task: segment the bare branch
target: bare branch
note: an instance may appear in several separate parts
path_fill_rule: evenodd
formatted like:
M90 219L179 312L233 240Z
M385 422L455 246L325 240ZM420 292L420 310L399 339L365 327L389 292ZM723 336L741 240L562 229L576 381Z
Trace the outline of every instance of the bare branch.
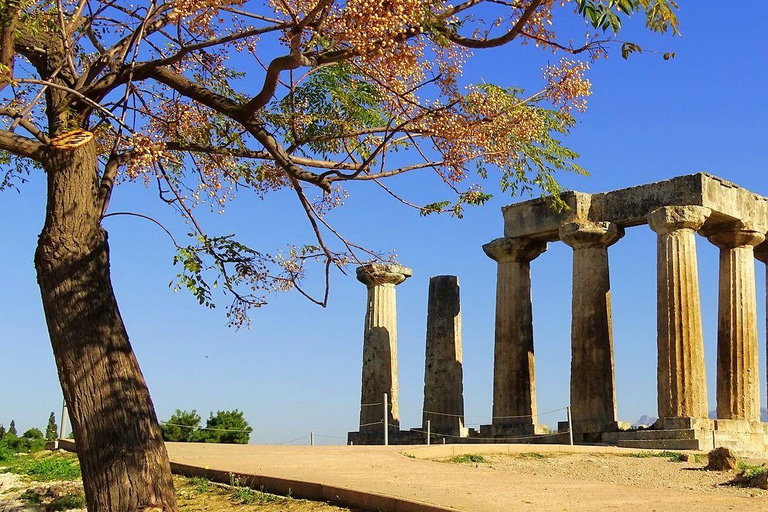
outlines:
M497 47L508 43L515 39L521 32L543 0L532 0L531 4L527 8L513 27L513 28L503 35L495 38L487 39L477 39L465 37L451 32L446 29L446 36L453 42L462 46L475 49Z

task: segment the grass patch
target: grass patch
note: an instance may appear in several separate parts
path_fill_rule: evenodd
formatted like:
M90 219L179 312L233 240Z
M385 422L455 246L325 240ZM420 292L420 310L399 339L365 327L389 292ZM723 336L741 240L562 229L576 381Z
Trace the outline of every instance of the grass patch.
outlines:
M520 453L516 455L520 458L537 459L544 459L549 457L550 456L542 453L534 452L530 452L532 453Z
M412 454L407 452L402 452L402 456L403 455L408 458L414 459L416 458L415 455Z
M649 458L653 457L662 458L666 458L673 462L683 462L683 454L679 452L669 451L652 452L650 451L644 451L642 452L622 454L619 455L624 457L639 458Z
M482 455L476 454L465 454L463 455L459 455L449 458L447 462L458 463L485 463L486 459Z
M193 488L196 493L201 494L205 493L211 490L212 486L211 481L203 477L193 477L189 479L189 483Z
M81 478L80 468L76 456L72 454L67 454L38 452L34 454L25 454L15 455L7 460L0 462L0 472L8 472L26 476L35 481L73 481Z
M85 508L86 504L85 496L77 494L67 494L53 500L46 508L46 510L58 511L62 511Z

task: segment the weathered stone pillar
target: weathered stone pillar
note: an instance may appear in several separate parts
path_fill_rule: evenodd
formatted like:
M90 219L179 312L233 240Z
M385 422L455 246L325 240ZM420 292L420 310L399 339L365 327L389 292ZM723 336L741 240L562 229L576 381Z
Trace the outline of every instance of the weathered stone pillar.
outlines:
M534 432L537 414L535 388L533 330L531 295L530 262L546 250L547 242L525 238L499 238L483 246L484 252L498 263L497 277L494 362L493 431L495 435L514 433L530 434Z
M765 239L764 233L741 227L730 227L707 234L708 239L720 248L717 366L717 416L721 419L744 419L750 421L760 421L759 371L755 276L754 247Z
M398 377L397 368L397 342L396 297L395 287L413 274L411 269L397 265L372 264L358 267L356 271L357 279L368 286L364 336L360 424L360 433L377 433L382 431L383 405L368 405L382 403L384 393L387 393L391 405L388 410L390 429L399 429Z
M567 223L560 228L560 239L573 248L573 287L572 314L571 409L575 432L593 433L602 432L616 428L616 407L609 270L607 249L624 235L623 228L609 222L592 223Z
M657 292L658 364L657 368L658 414L660 418L707 418L708 412L701 312L695 235L712 212L707 208L696 206L669 206L653 211L648 218L650 227L658 234L657 245Z
M461 436L464 430L464 413L460 294L458 276L432 276L429 285L425 363L423 418L423 427L425 430L429 419L432 431L450 435Z
M766 304L767 311L766 322L766 336L768 340L768 240L755 247L755 257L762 262L766 264L766 293L767 297ZM768 350L767 353L767 359L766 370L768 373Z

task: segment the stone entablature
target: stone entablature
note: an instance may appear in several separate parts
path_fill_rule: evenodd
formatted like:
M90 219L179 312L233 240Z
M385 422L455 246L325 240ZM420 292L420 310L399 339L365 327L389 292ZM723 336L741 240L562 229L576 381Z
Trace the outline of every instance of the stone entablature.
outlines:
M704 225L703 230L722 224L738 224L749 229L764 233L768 232L768 198L762 197L725 180L703 173L699 173L675 178L665 181L603 193L591 194L580 192L565 192L561 197L569 209L558 211L552 208L551 200L546 198L537 199L514 204L502 208L505 223L504 236L510 238L525 237L549 241L560 240L559 230L562 225L571 222L612 222L623 227L631 227L648 223L648 215L659 208L671 206L702 206L710 209L711 213Z

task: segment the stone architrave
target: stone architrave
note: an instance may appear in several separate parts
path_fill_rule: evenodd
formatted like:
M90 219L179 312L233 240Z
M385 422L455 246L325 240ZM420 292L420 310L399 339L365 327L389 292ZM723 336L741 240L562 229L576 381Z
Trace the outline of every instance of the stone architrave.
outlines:
M755 257L760 261L766 264L766 288L767 300L768 298L768 240L755 247ZM766 333L768 333L768 316L766 316ZM768 373L768 351L767 354L767 359L766 370ZM766 302L767 314L768 312L768 299Z
M530 262L546 250L547 242L526 238L499 238L483 246L484 252L498 263L497 278L495 326L493 416L492 423L496 433L508 432L530 434L534 433L537 418L531 290Z
M700 229L711 213L710 209L698 206L670 206L655 210L648 217L649 226L657 233L657 302L658 352L657 381L658 414L660 418L706 418L708 414L702 326L695 233Z
M397 340L396 297L395 286L399 284L412 275L412 270L399 265L371 264L356 268L356 278L368 287L364 335L360 423L360 433L381 433L383 416L383 395L387 393L390 404L388 408L388 421L391 429L399 429L398 375L397 366Z
M757 422L760 418L759 369L754 247L764 241L765 235L762 230L757 231L739 226L714 230L707 233L707 238L720 248L719 269L718 331L717 354L717 418L722 419L739 419Z
M616 424L616 408L610 284L607 248L624 235L624 229L611 222L574 222L565 224L561 227L559 233L562 241L573 248L573 285L571 337L572 345L571 376L571 412L575 432L601 432L614 428Z
M423 415L423 428L427 429L427 420L429 420L432 431L461 437L464 427L464 410L460 296L459 280L457 276L444 275L431 277L429 285L425 363Z

